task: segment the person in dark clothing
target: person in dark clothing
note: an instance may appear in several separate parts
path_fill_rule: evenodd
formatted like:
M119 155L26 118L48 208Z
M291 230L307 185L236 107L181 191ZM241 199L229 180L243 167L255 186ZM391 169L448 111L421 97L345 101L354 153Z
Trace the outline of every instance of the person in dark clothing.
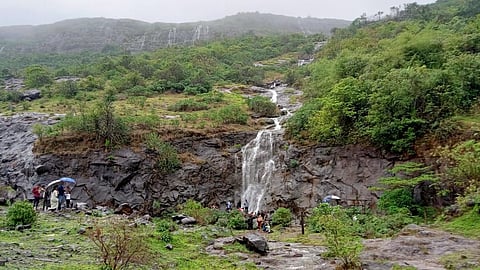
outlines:
M43 205L42 210L45 211L49 209L51 207L50 202L50 197L51 195L49 191L47 190L49 189L45 189L43 199Z
M58 193L58 210L61 210L62 206L66 201L65 193L65 189L63 185L63 182L61 182L57 189Z
M244 212L247 213L248 213L248 209L249 205L248 200L245 199L244 206Z
M249 214L248 213L247 220L247 229L249 230L253 230L254 216L255 215Z

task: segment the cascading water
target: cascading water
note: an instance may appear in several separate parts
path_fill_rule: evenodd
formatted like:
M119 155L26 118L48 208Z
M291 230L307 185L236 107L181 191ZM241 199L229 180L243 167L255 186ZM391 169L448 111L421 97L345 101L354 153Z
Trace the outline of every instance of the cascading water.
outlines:
M276 139L282 131L279 118L272 118L275 124L273 128L271 126L258 132L257 137L242 148L242 207L246 207L246 201L248 205L248 212L254 212L258 213L264 205L264 197L271 184L275 168L275 162L274 160ZM269 90L272 94L271 101L277 104L277 91L274 89Z

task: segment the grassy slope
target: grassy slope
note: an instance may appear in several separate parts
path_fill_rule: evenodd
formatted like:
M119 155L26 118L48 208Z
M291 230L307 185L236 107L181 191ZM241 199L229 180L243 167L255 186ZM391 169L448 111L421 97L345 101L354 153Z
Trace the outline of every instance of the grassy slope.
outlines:
M38 269L55 270L65 269L82 270L99 269L101 263L98 250L87 236L77 233L79 229L91 226L101 217L87 216L81 213L68 212L64 214L48 213L41 212L38 217L38 222L29 230L23 232L0 229L0 259L8 259L5 269ZM233 255L220 258L209 255L203 250L213 238L232 235L234 232L213 227L199 227L194 230L185 230L181 229L174 232L172 242L173 250L167 250L159 235L153 227L147 227L148 242L154 253L154 260L151 265L135 266L136 269L256 269L255 265L241 261ZM237 244L225 248L230 249L232 253L237 252L249 253L246 249ZM0 222L1 224L5 215L1 215Z

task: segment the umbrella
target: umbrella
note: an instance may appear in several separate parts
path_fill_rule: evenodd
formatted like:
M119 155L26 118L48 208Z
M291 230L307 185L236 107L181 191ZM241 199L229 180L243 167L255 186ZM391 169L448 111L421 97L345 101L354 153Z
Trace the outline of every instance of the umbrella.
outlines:
M66 177L62 177L62 178L55 180L49 183L46 187L47 188L51 187L51 186L62 182L66 182L75 184L77 182L72 178Z
M323 198L322 202L327 203L331 201L332 200L340 200L340 197L333 195L328 195L324 198Z

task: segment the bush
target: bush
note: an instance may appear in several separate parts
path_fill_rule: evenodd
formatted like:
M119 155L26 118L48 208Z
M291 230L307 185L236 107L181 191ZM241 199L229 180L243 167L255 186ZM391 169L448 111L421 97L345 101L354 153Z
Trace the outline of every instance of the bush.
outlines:
M187 99L179 101L178 102L168 107L168 110L178 112L189 112L193 111L206 110L208 109L208 105L204 102L199 102L192 99Z
M249 107L249 109L258 114L265 117L271 117L276 116L277 112L277 108L276 104L272 102L269 98L261 96L257 96L252 98L248 99L247 103Z
M117 270L126 269L132 264L140 264L144 265L149 263L152 258L150 249L146 240L146 238L140 228L132 226L125 220L117 219L109 219L97 224L88 232L88 236L99 250L105 269Z
M240 106L236 105L228 105L218 110L211 115L212 120L213 120L218 124L240 124L242 125L247 124L248 119L248 115L242 110Z
M237 210L233 210L228 214L228 218L227 227L229 228L239 230L248 228L247 227L247 226L243 213Z
M154 133L146 134L145 142L146 142L147 149L153 150L157 156L156 166L160 171L160 172L165 174L170 173L174 171L179 167L181 163L176 150L173 146L168 143L162 141L158 135Z
M6 225L10 227L14 227L18 225L22 225L33 224L36 220L37 215L31 203L27 201L19 201L16 202L8 208L6 216Z
M272 218L272 225L279 225L283 227L288 227L290 224L292 220L292 215L290 210L286 208L280 207L273 213Z
M215 213L212 209L203 207L200 203L190 199L188 201L181 206L181 210L183 213L196 219L198 223L202 225L211 224L215 223L216 219Z
M399 209L413 209L415 205L414 198L413 200L412 190L409 188L404 188L400 189L389 190L385 191L380 198L378 204L379 208L383 210L388 214L393 214L399 211Z
M361 269L361 265L359 255L362 249L361 239L357 236L352 221L344 210L338 206L333 207L327 204L322 204L313 209L313 213L309 220L309 226L316 232L321 232L325 235L327 244L327 251L323 256L337 258L342 262L341 269Z
M162 219L157 222L156 223L156 228L157 232L159 232L161 240L166 243L171 243L173 238L172 233L174 231L178 228L177 224L170 220Z

